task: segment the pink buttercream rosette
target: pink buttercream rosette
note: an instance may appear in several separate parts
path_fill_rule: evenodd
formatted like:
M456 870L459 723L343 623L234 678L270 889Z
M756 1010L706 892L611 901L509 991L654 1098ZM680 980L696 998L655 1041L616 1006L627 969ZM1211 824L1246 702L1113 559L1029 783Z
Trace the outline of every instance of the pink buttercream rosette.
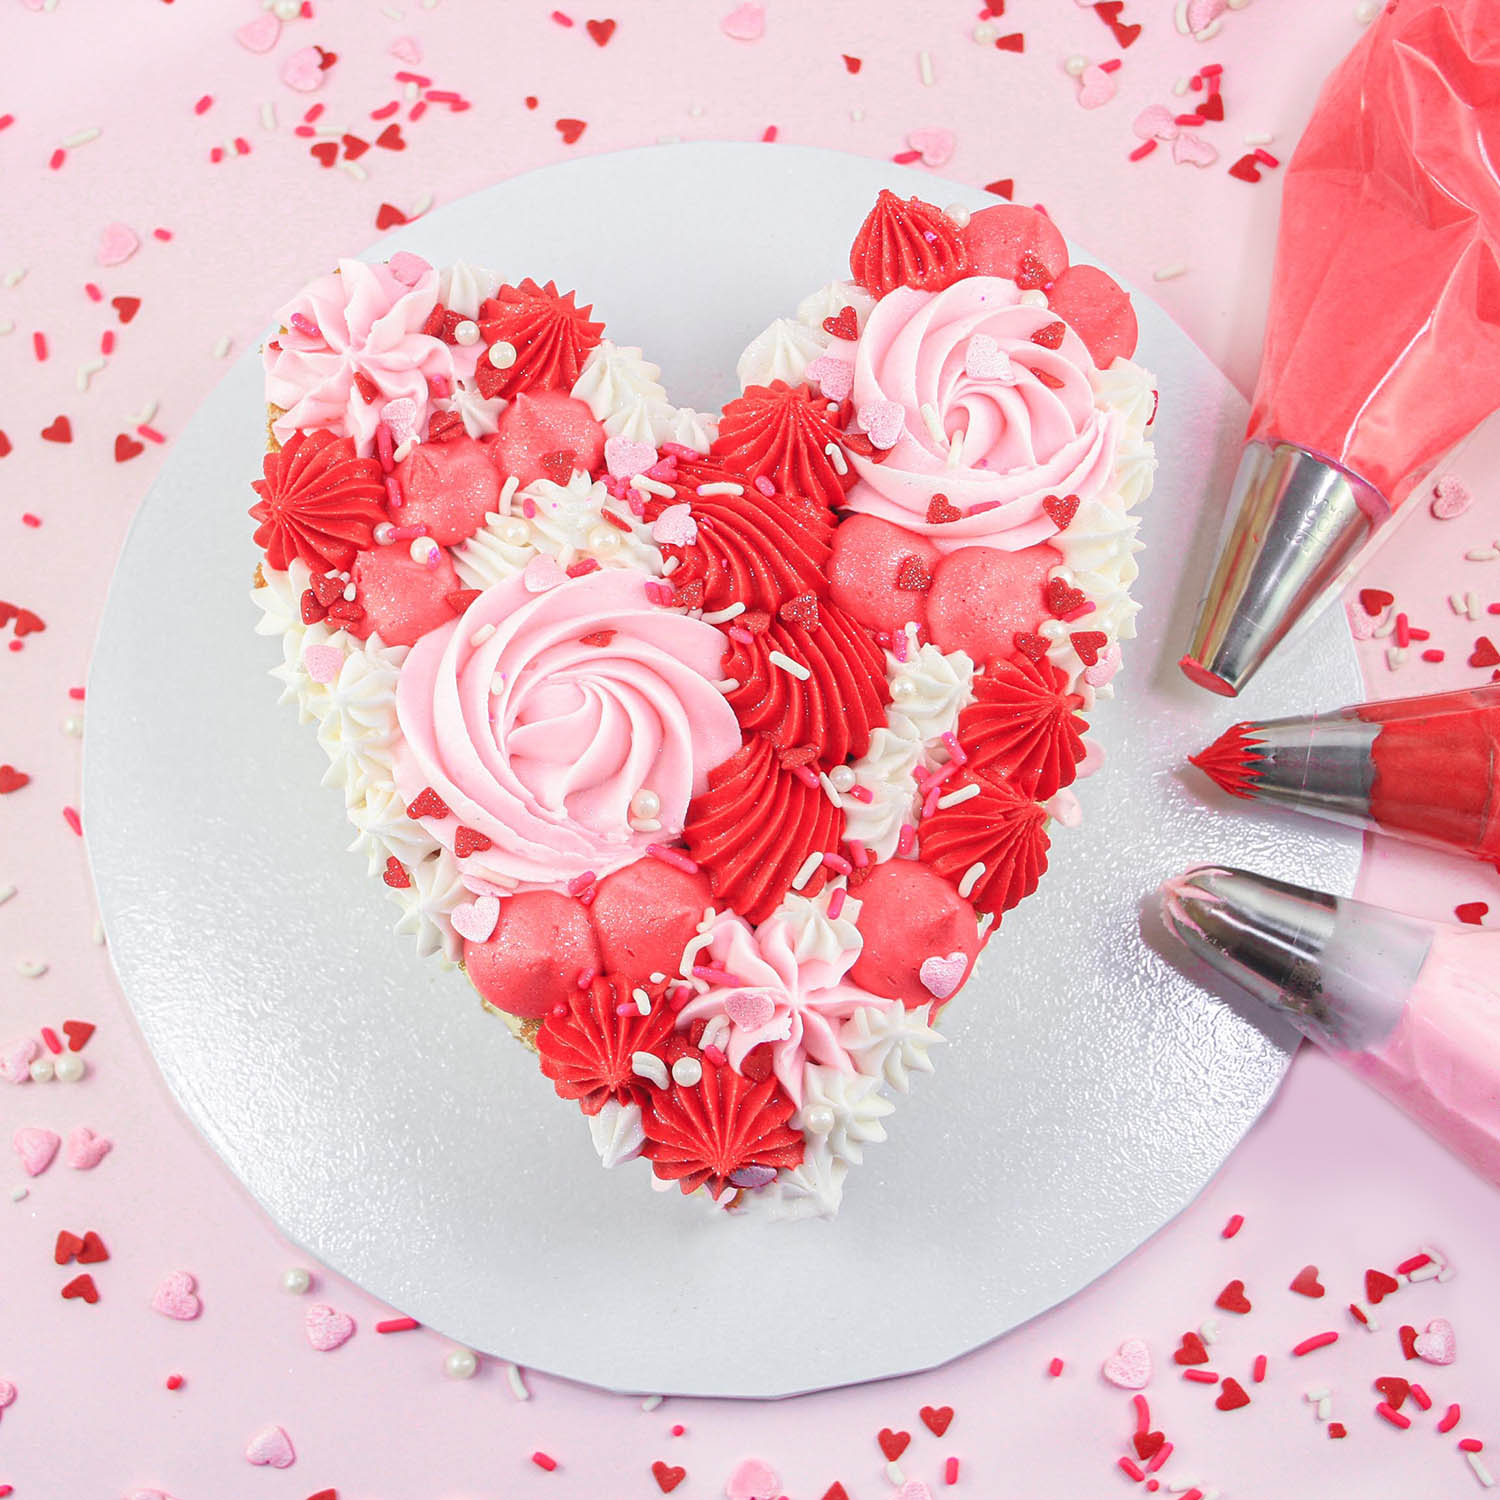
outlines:
M944 552L977 543L1016 551L1045 540L1058 529L1041 507L1047 495L1077 494L1083 500L1102 493L1109 482L1119 434L1119 416L1095 406L1089 351L1076 333L1066 328L1056 350L1033 342L1033 334L1059 321L1047 307L1027 304L1011 280L973 275L935 294L899 287L877 302L854 349L852 397L856 413L888 456L879 462L851 452L860 481L849 493L845 505L928 536ZM925 519L934 492L965 513L959 520L932 523ZM951 439L965 434L955 462Z
M670 843L681 831L690 799L706 789L708 772L740 748L740 728L716 682L724 639L711 625L646 599L647 576L632 570L607 570L562 581L537 593L528 574L485 590L458 620L421 638L405 659L397 689L397 716L403 740L396 763L396 785L408 801L431 786L454 816L425 822L430 833L451 851L459 824L489 838L492 846L460 859L465 885L481 893L561 888L586 873L601 877L640 858L652 842ZM639 831L631 826L631 800L644 788L657 795L659 829Z

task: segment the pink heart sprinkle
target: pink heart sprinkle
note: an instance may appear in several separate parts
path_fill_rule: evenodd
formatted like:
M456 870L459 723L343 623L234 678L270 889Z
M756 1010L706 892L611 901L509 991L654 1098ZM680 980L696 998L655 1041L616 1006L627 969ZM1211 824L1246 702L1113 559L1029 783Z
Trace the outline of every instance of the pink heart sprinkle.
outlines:
M614 435L606 440L604 450L607 471L611 477L618 479L628 479L653 467L658 461L658 451L652 444Z
M49 1130L33 1127L23 1127L17 1130L13 1138L13 1145L28 1176L37 1177L51 1165L61 1144L60 1136Z
M1352 637L1358 641L1367 641L1373 638L1377 622L1369 616L1361 606L1353 602L1346 604L1346 616Z
M1113 74L1097 66L1088 66L1079 77L1078 103L1085 109L1095 109L1108 103L1115 97L1117 87Z
M78 1170L89 1170L97 1166L112 1149L112 1140L95 1135L89 1127L79 1126L68 1137L65 1161L70 1168Z
M764 7L749 0L744 1L721 20L721 29L726 36L736 40L751 41L759 39L763 35L765 20Z
M775 1004L773 999L762 991L740 990L732 993L725 1002L725 1011L732 1023L742 1030L755 1031L769 1023L775 1015Z
M321 684L333 682L338 678L345 659L344 654L338 647L315 644L304 646L302 653L302 663L312 680Z
M480 944L486 942L493 933L498 922L500 907L499 899L492 895L484 895L468 903L462 903L455 907L450 915L450 922L455 932L470 942Z
M692 516L690 505L684 502L665 507L652 526L652 538L659 545L690 546L696 542L698 535L697 523Z
M307 1339L312 1348L320 1352L327 1352L337 1349L351 1338L355 1331L355 1324L350 1316L326 1304L318 1303L307 1307L304 1319L304 1328Z
M102 266L109 267L121 264L130 259L139 248L139 239L130 227L121 223L110 223L102 230L95 260Z
M273 1425L265 1428L251 1438L245 1449L245 1456L249 1464L284 1469L290 1467L295 1461L295 1454L290 1438L282 1428Z
M0 1379L0 1410L8 1407L15 1401L17 1393L15 1385L8 1380Z
M545 553L539 553L528 562L522 574L524 586L529 593L540 593L545 592L559 585L565 581L566 576L554 557Z
M272 50L279 39L281 24L279 19L273 12L264 11L234 31L234 39L243 48L253 53L262 54Z
M951 130L940 127L928 127L908 132L907 141L909 148L918 152L924 165L936 168L944 165L952 158L956 143L954 134Z
M1152 1373L1152 1361L1148 1345L1141 1339L1133 1338L1123 1342L1117 1351L1105 1360L1101 1372L1105 1380L1118 1387L1130 1390L1140 1390L1149 1383Z
M1163 105L1153 104L1145 109L1136 117L1132 127L1134 133L1143 140L1173 141L1179 135L1180 129L1171 111Z
M920 1480L912 1479L907 1481L895 1493L891 1500L933 1500L932 1493L926 1483Z
M749 1458L740 1464L726 1483L724 1493L727 1500L776 1500L782 1493L778 1475L766 1462L757 1458Z
M1101 687L1109 683L1119 670L1123 660L1122 653L1118 645L1111 643L1099 657L1094 665L1086 668L1083 674L1085 680L1090 686Z
M1453 519L1467 511L1473 503L1473 495L1464 483L1456 475L1444 474L1435 480L1433 486L1434 497L1431 503L1431 511L1434 517L1443 520Z
M883 450L893 448L902 436L905 426L905 409L897 403L886 400L879 400L860 407L856 413L858 424L874 446Z
M822 355L810 362L804 372L807 379L818 385L822 395L832 400L841 402L848 397L852 388L854 367L850 362L827 355Z
M432 270L431 264L421 257L410 252L398 251L387 260L387 268L396 279L407 286L414 286Z
M1202 31L1221 17L1227 8L1226 0L1188 0L1185 15L1185 22L1189 32L1195 34Z
M970 337L965 348L965 360L964 369L967 377L978 380L992 380L1003 385L1014 385L1017 381L1015 369L1008 355L990 334L976 333Z
M774 1168L753 1164L737 1169L730 1173L729 1180L735 1186L753 1190L764 1186L775 1178L776 1172Z
M411 65L419 64L424 56L418 39L410 36L402 36L393 40L388 49L388 54Z
M282 62L279 76L286 86L300 92L316 91L324 80L324 70L321 65L321 55L317 46L309 46L289 54Z
M198 1317L202 1309L201 1299L195 1294L196 1280L190 1273L178 1271L167 1274L158 1286L151 1300L151 1309L164 1316L181 1321L190 1321Z
M1443 1318L1436 1318L1428 1323L1424 1332L1418 1335L1412 1345L1420 1358L1433 1365L1447 1365L1453 1363L1456 1356L1456 1345L1454 1331L1450 1322Z
M40 1046L33 1038L21 1038L0 1054L0 1079L15 1085L29 1081L29 1065L40 1053Z
M404 443L419 436L420 411L417 404L411 397L400 397L385 403L381 409L381 420L388 425L393 444L398 447Z
M1181 164L1189 164L1199 167L1209 166L1217 160L1219 155L1217 148L1204 138L1183 131L1172 143L1172 153L1174 162Z
M944 956L932 956L925 959L919 969L919 979L923 986L938 1000L946 1000L960 987L967 964L967 958L960 950Z

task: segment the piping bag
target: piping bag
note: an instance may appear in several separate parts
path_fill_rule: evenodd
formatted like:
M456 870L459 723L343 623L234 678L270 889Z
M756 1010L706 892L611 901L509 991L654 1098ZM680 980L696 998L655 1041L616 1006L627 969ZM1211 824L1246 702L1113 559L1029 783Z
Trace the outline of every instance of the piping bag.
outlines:
M1489 1180L1500 1185L1500 931L1434 923L1237 870L1205 866L1168 881L1160 891L1165 925L1185 946L1390 1099Z
M1500 405L1500 5L1494 0L1392 0L1325 86L1286 172L1269 318L1248 431L1217 559L1181 669L1193 682L1226 696L1236 696L1297 620L1326 597L1360 547L1387 521L1447 449Z
M1353 706L1325 714L1238 723L1191 761L1225 791L1239 797L1281 805L1339 823L1381 832L1500 865L1500 682L1475 688Z

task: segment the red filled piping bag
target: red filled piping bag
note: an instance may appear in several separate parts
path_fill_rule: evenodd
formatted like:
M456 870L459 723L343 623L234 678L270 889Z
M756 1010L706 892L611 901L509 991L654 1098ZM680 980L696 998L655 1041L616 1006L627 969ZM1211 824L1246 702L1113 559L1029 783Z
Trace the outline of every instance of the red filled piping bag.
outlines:
M1219 555L1182 668L1195 683L1227 696L1237 694L1297 620L1328 591L1360 546L1388 519L1445 451L1500 405L1500 3L1495 0L1393 0L1325 86L1286 174L1269 320L1247 437Z

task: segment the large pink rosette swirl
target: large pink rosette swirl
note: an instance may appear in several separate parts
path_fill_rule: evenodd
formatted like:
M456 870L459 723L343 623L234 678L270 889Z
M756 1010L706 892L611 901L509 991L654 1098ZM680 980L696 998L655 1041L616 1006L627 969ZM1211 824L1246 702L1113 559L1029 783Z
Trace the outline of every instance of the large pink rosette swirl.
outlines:
M974 275L934 294L900 287L877 302L856 345L852 395L856 410L894 424L894 407L900 407L900 435L881 462L851 453L860 481L847 496L846 505L928 536L944 551L979 543L1015 551L1046 539L1057 529L1040 504L1050 494L1098 495L1109 480L1120 428L1117 414L1096 407L1089 375L1094 364L1081 338L1067 328L1055 350L1033 342L1032 335L1059 321L1047 307L1025 304L1013 281ZM926 512L936 492L965 514L958 520L929 523ZM955 433L966 433L958 463L951 462L950 441Z
M396 785L408 801L430 785L451 809L452 817L424 821L429 832L450 850L460 824L488 838L492 846L459 860L465 883L473 890L559 888L588 871L600 876L641 858L648 843L670 841L681 830L689 800L706 789L708 771L740 749L740 727L715 682L723 651L722 634L695 617L647 602L641 572L606 569L532 593L524 575L494 586L475 600L461 618L422 637L405 658L397 688L397 717L403 741L396 756ZM630 828L630 800L644 787L660 799L659 832Z
M439 273L415 256L396 257L399 275L389 265L340 260L338 272L314 281L276 314L281 331L263 352L266 400L285 411L272 425L276 438L285 443L296 430L326 427L353 438L360 455L373 452L376 430L388 402L411 401L411 407L398 407L402 432L425 433L431 380L437 379L445 395L459 373L452 347L420 331L437 303ZM368 402L355 379L358 372L378 393Z

